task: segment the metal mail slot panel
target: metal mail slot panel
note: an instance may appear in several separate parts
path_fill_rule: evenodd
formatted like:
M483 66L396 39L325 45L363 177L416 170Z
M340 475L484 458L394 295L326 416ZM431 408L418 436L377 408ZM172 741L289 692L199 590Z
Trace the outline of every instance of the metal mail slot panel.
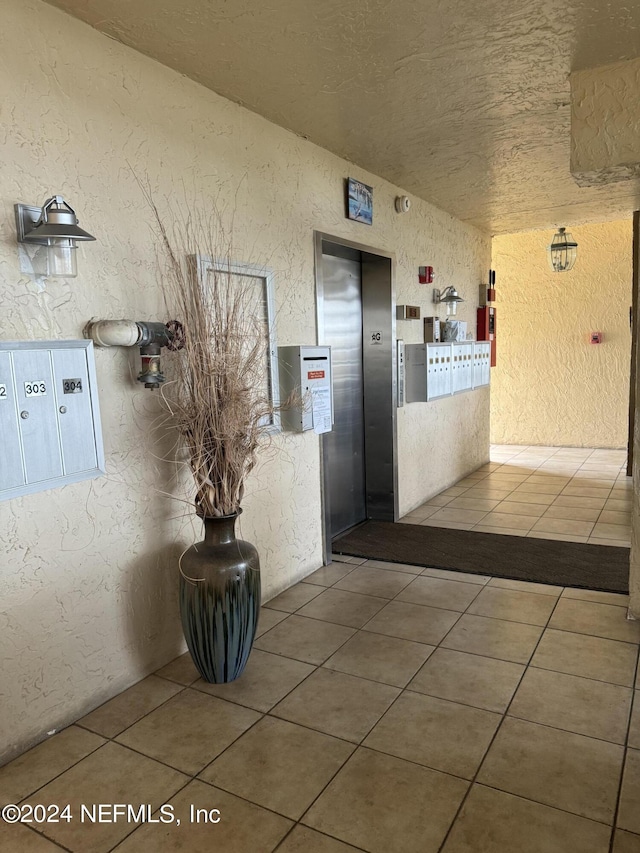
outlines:
M426 344L427 358L427 400L430 400L452 394L453 356L452 344Z
M92 341L77 341L43 341L0 343L0 427L3 439L0 451L0 501L98 476L105 471Z
M473 343L452 343L452 392L453 394L469 390L473 387L473 364L474 360Z
M488 385L490 384L490 366L491 342L475 342L473 345L474 352L473 357L473 366L472 387L475 388Z

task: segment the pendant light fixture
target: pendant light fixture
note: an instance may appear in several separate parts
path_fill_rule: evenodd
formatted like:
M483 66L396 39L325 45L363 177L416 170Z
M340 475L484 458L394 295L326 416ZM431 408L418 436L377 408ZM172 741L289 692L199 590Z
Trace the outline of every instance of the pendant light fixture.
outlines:
M15 205L18 243L38 244L46 247L46 276L73 277L77 276L76 241L93 241L97 239L78 226L78 219L74 211L62 196L56 195L46 200L42 208L19 204Z
M548 259L552 270L556 272L568 271L572 269L576 261L578 244L574 241L572 235L566 231L564 227L560 227L554 236L548 250Z

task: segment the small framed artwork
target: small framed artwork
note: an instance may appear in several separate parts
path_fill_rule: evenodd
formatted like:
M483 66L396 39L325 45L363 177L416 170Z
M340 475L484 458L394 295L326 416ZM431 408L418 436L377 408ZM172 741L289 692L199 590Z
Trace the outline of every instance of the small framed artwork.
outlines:
M373 188L352 178L348 178L346 182L347 210L347 218L370 225L372 224L373 210Z

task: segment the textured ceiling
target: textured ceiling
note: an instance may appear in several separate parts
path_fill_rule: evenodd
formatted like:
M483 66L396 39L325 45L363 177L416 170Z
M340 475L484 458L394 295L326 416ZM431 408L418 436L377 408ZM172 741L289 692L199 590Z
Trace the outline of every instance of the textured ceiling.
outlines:
M640 56L640 0L569 0L563 5L547 0L353 0L66 0L49 1L120 41L279 124L348 159L492 234L624 217L640 206L640 181L626 181L595 188L579 188L569 173L570 125L569 72Z

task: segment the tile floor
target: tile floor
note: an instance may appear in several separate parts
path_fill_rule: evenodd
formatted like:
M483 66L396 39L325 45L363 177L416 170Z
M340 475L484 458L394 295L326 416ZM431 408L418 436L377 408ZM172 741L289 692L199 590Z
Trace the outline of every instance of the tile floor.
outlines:
M588 543L629 547L632 482L626 475L626 452L618 450L495 445L491 449L491 462L431 499L400 520L406 523Z
M351 853L640 853L640 623L626 620L627 597L339 557L263 607L255 648L243 677L229 685L210 685L202 681L185 654L0 770L0 803L70 805L70 822L25 825L0 823L0 850L10 853L108 853L211 853ZM149 804L155 819L174 817L182 822L132 824L105 809L102 823L90 823L82 804ZM205 813L215 819L219 809L220 823L203 823ZM199 810L200 823L190 822L191 808Z

